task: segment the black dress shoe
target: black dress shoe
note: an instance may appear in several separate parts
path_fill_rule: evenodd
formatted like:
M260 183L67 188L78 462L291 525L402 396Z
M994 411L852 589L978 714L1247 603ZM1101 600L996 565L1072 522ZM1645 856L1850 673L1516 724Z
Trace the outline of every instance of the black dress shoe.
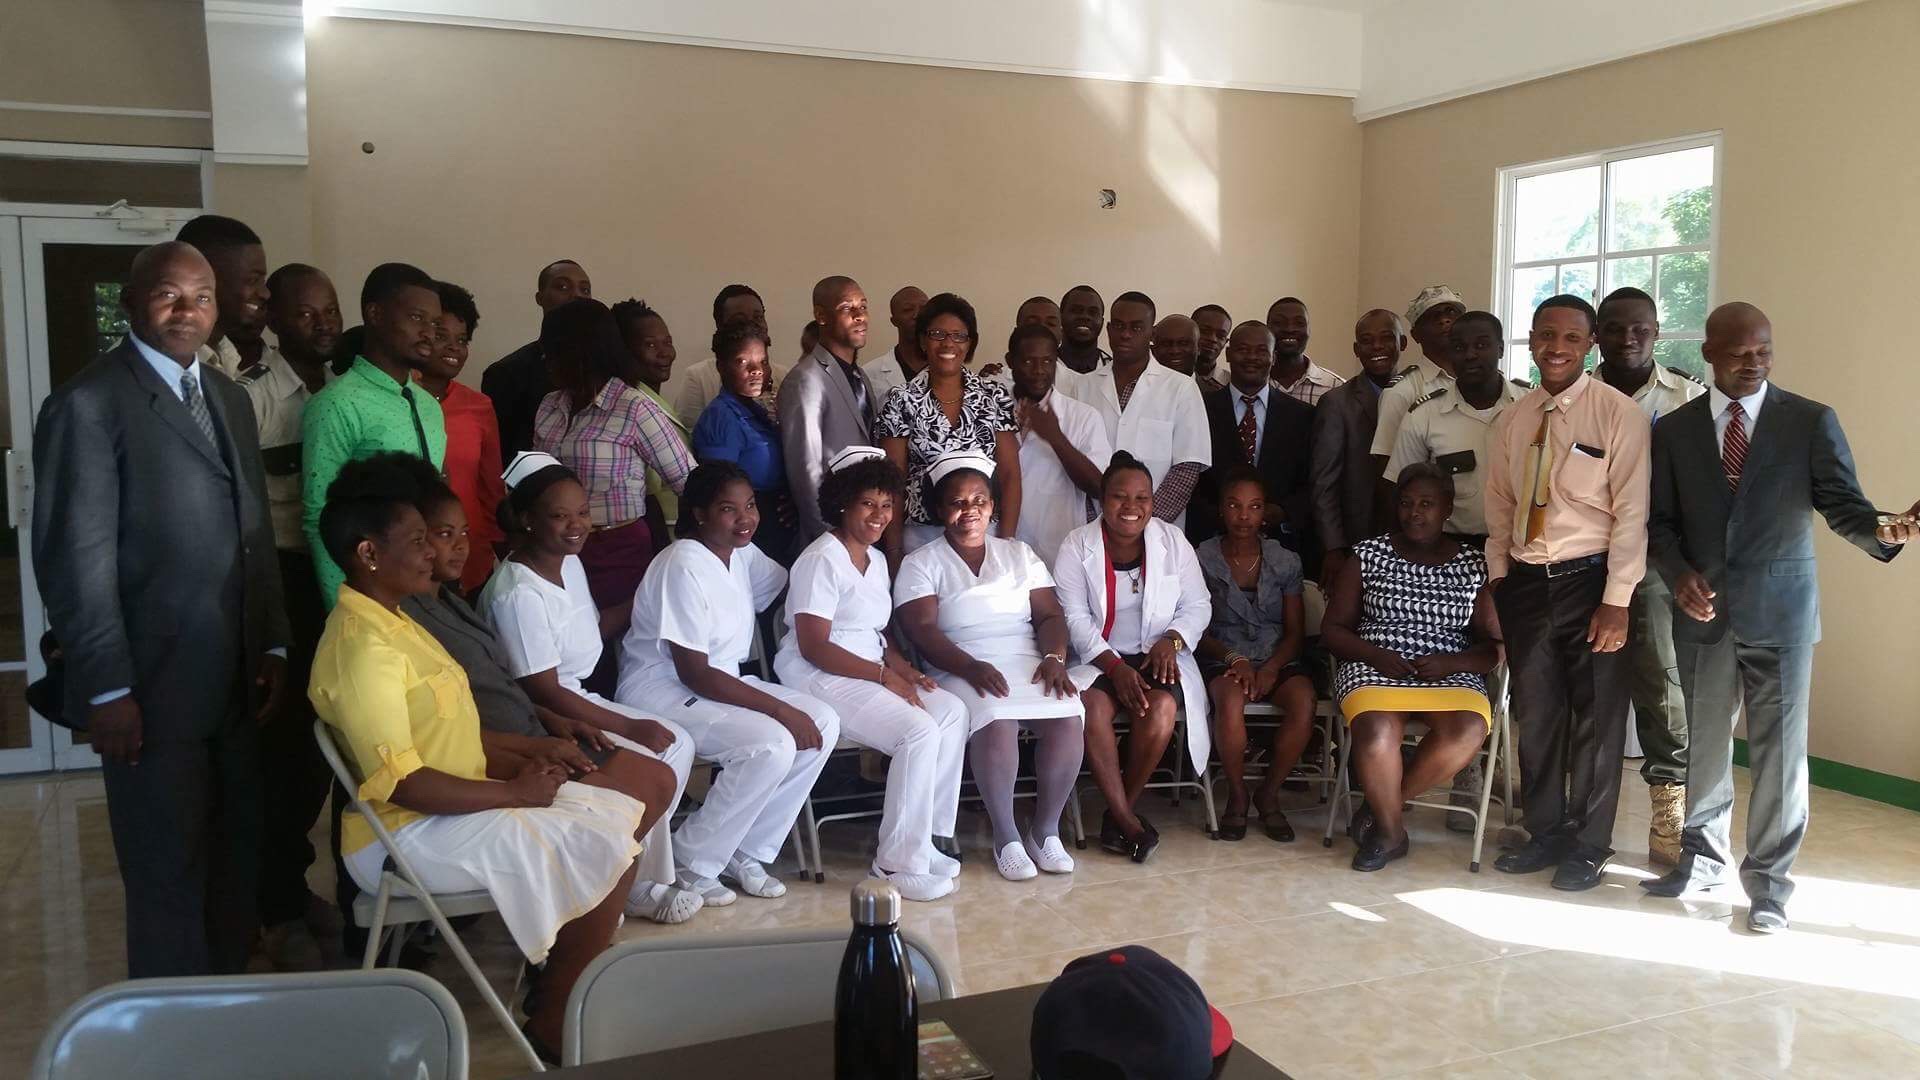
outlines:
M1110 813L1104 813L1102 821L1099 842L1102 849L1110 853L1123 856L1132 856L1134 843L1129 839Z
M1549 836L1533 838L1519 848L1500 856L1495 862L1495 869L1503 873L1516 874L1534 873L1559 864L1564 860L1570 845L1564 840Z
M1358 848L1367 848L1377 821L1369 804L1364 802L1350 820L1347 832Z
M1728 882L1725 874L1707 874L1697 868L1692 858L1683 855L1679 866L1661 877L1640 881L1641 887L1653 896L1667 898L1678 897L1690 891L1700 891L1717 887Z
M1139 818L1143 831L1131 840L1132 848L1128 856L1137 864L1144 864L1152 857L1160 843L1160 836L1157 831L1143 815Z
M1599 885L1610 858L1611 852L1577 851L1568 855L1559 865L1551 881L1552 888L1563 891L1584 891Z
M1747 919L1748 930L1758 934L1771 934L1787 930L1789 925L1783 904L1777 900L1767 899L1753 899Z
M963 852L955 837L935 836L932 839L932 845L936 851L958 862L964 862Z
M1365 872L1378 871L1391 862L1407 855L1410 847L1410 836L1401 839L1397 845L1389 847L1380 839L1372 838L1357 851L1351 862L1351 868L1356 871Z

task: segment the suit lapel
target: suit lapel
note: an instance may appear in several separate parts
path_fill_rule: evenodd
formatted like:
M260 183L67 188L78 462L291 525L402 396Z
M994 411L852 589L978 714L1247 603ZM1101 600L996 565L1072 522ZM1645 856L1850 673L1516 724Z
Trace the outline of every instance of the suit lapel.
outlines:
M1709 396L1703 395L1674 414L1672 421L1683 425L1685 458L1699 463L1699 468L1711 476L1712 481L1708 486L1723 507L1730 505L1733 497L1727 485Z
M143 357L129 344L124 344L122 360L135 381L150 397L150 406L161 421L171 428L212 466L224 473L232 472L219 449L211 445L192 418L185 404L179 398L175 389L164 384ZM210 401L214 395L207 393L203 384L202 395ZM207 369L202 365L203 380ZM222 414L217 411L213 414L218 418Z
M862 432L870 432L872 418L862 412L850 384L841 370L839 360L823 346L817 346L813 357L847 414L858 418ZM868 395L871 399L871 387Z

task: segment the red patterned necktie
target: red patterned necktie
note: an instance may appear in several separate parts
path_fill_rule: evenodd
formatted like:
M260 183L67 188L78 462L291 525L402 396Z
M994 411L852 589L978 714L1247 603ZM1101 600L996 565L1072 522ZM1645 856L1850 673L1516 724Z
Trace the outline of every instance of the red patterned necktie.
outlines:
M1244 461L1249 465L1255 464L1256 451L1258 432L1256 410L1259 400L1257 396L1242 394L1242 400L1245 406L1237 431Z
M1727 408L1727 424L1723 442L1723 468L1731 491L1737 491L1749 445L1749 440L1744 420L1744 411L1739 401L1732 401Z

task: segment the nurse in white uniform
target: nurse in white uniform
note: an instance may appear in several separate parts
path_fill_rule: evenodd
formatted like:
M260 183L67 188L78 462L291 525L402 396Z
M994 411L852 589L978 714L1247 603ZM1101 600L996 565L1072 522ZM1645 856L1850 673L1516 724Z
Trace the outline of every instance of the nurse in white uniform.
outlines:
M1186 709L1187 748L1196 774L1208 763L1210 740L1205 686L1192 651L1211 621L1211 600L1197 557L1181 530L1153 517L1153 480L1145 466L1124 451L1116 454L1104 477L1101 518L1067 535L1057 561L1058 592L1081 666L1074 677L1092 681L1086 692L1086 759L1108 806L1101 832L1102 848L1144 863L1160 842L1156 829L1133 809L1173 734L1178 708ZM1122 713L1130 726L1128 752L1123 773L1114 721Z
M1075 865L1059 839L1059 821L1082 760L1081 703L1066 664L1068 632L1047 566L1024 542L989 535L995 506L991 482L993 459L968 452L942 456L929 467L928 482L943 535L904 558L893 589L901 627L935 672L936 681L968 706L974 731L970 746L973 775L992 822L997 869L1009 880L1028 880L1041 870L1067 874ZM1030 832L1023 836L1013 820L1013 791L1019 764L1018 731L1023 726L1036 733L1036 809Z
M760 516L747 475L733 462L709 462L693 470L680 501L679 539L656 556L636 593L631 622L622 644L617 700L666 716L691 733L697 754L722 767L702 806L684 821L673 837L680 884L701 894L708 904L730 903L733 893L723 881L759 898L781 897L786 887L764 867L776 857L840 733L835 710L808 694L737 672L750 653L759 612L769 606L787 584L787 572L751 543Z
M953 835L969 726L969 711L960 700L913 667L886 636L893 612L891 584L880 543L902 497L904 478L877 447L858 446L834 456L819 494L819 510L829 529L806 548L793 563L785 612L788 631L774 662L781 684L805 691L826 702L840 716L842 738L884 753L890 758L873 874L889 879L907 900L933 900L953 892L961 863L933 848L933 835Z
M600 619L578 554L591 527L587 493L575 475L551 455L523 451L504 473L512 555L498 566L480 594L477 610L488 620L501 642L508 670L536 705L602 729L619 745L670 765L676 780L673 801L645 837L638 875L627 900L627 914L661 923L684 923L704 905L699 894L676 887L670 820L688 780L694 757L692 737L673 723L656 720L585 690L581 682L593 672L601 657Z

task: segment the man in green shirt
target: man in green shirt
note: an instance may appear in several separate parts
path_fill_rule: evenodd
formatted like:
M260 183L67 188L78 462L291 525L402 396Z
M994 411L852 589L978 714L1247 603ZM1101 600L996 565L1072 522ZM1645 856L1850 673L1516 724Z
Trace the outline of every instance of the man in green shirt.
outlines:
M419 454L438 468L443 466L446 443L442 409L434 397L412 385L412 375L435 355L434 329L442 310L433 279L416 267L390 262L377 267L369 274L360 296L365 334L364 350L343 375L311 398L303 415L303 496L304 523L326 607L331 608L344 577L319 540L318 525L328 490L344 464L385 450Z

